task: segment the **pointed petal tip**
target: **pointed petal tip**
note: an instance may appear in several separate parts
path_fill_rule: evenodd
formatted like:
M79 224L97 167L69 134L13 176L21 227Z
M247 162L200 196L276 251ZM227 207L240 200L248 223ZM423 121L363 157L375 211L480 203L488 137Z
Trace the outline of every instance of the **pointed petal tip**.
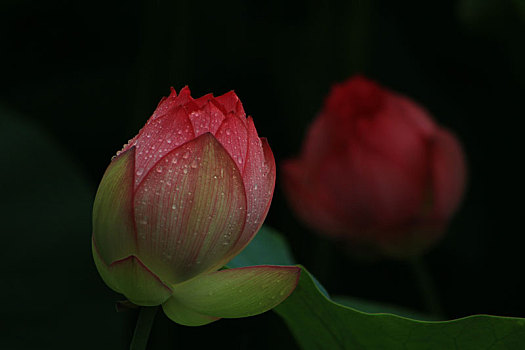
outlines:
M190 89L188 85L184 85L179 92L179 95L184 93L185 94L191 94L191 93Z
M222 95L215 98L220 104L224 106L224 108L228 113L232 113L236 115L240 115L245 116L245 112L241 102L234 90L230 90L230 91Z

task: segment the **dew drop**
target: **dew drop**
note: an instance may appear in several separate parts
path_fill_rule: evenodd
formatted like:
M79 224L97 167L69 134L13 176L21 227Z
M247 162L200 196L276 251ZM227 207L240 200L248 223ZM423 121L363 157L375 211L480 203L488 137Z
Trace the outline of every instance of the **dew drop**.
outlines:
M170 207L174 210L177 208L176 204L174 204Z
M191 163L191 167L195 169L195 167L196 169L198 165L197 160L195 160Z
M157 173L162 173L163 169L162 171L162 167L157 167L156 170Z
M188 173L188 169L186 168L184 168L183 171L184 174L187 174Z
M141 168L137 170L136 173L137 176L141 176L143 173L144 171L145 170Z
M189 152L185 152L183 155L184 160L185 159L188 159L189 155Z
M226 134L226 135L230 136L231 135L231 131L228 129L227 128L225 132Z

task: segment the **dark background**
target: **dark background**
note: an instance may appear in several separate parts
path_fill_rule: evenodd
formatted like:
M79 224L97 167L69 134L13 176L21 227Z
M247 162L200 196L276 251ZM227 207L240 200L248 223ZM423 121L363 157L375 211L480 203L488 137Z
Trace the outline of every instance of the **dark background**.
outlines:
M102 283L92 263L90 249L91 207L96 187L112 155L137 132L169 89L189 85L195 98L211 91L218 95L234 89L240 97L247 113L253 116L260 135L267 137L278 162L297 153L305 130L320 108L331 85L359 72L396 91L404 93L427 108L438 122L454 131L462 141L468 158L469 178L467 195L445 238L424 259L434 279L446 316L452 318L481 313L525 317L523 266L523 218L522 125L525 90L525 4L522 0L404 1L217 1L209 2L131 1L51 1L3 0L0 4L0 205L2 246L0 250L1 288L0 347L7 349L43 348L62 349L126 349L136 317L135 311L115 314L113 302L121 299ZM410 266L405 262L355 260L329 242L317 236L294 219L278 186L266 223L285 233L298 261L313 271L330 293L350 295L425 310ZM241 320L224 320L199 329L175 325L159 312L151 340L151 349L217 347L243 349L288 348L296 346L281 320L273 313Z

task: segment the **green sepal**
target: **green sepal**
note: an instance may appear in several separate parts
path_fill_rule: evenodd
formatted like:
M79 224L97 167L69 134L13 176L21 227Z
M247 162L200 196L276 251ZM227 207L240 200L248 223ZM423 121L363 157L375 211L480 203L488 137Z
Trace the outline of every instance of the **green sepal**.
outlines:
M124 259L115 262L108 266L104 262L98 253L97 247L93 243L93 257L98 270L105 283L111 288L117 292L125 295L128 300L137 305L144 306L154 306L162 304L170 297L172 292L170 288L166 285L136 257L132 255Z
M288 297L297 285L300 272L300 268L293 266L255 266L249 267L222 270L200 276L189 281L173 287L173 295L164 308L167 316L176 322L183 324L189 324L196 321L192 318L197 314L220 318L236 318L252 316L265 312L275 307ZM180 314L176 314L180 305L194 312L188 320L182 320Z
M187 326L198 326L205 325L220 319L219 317L215 317L203 314L193 310L181 303L177 298L171 297L162 305L165 314L173 321L179 324Z
M133 214L133 195L135 160L135 148L133 147L119 155L112 160L103 177L97 191L93 207L93 238L101 259L108 265L115 261L126 258L128 256L135 254L136 246L136 238Z

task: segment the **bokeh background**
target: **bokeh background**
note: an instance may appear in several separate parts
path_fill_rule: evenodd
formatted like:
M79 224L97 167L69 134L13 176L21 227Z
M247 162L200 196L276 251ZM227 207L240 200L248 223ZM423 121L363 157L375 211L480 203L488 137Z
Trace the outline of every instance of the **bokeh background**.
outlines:
M235 89L248 113L253 116L260 135L267 136L278 162L298 153L305 129L318 112L332 84L360 72L424 105L438 122L454 131L463 143L468 158L469 182L466 197L445 238L424 258L448 318L480 313L525 317L523 198L523 106L525 99L525 4L522 0L402 1L171 1L50 1L4 0L0 3L0 216L2 243L0 254L0 349L125 349L129 343L137 312L115 313L114 302L122 298L105 287L92 264L90 246L92 201L99 181L113 154L137 132L169 89L189 85L195 97L212 91L217 95ZM266 223L285 233L297 260L311 270L332 294L342 294L389 303L424 311L424 304L408 263L383 260L362 262L301 225L293 216L278 186ZM159 313L151 336L151 349L200 348L213 343L216 348L257 349L297 347L279 317L270 312L260 316L238 320L224 320L202 328L176 326Z

